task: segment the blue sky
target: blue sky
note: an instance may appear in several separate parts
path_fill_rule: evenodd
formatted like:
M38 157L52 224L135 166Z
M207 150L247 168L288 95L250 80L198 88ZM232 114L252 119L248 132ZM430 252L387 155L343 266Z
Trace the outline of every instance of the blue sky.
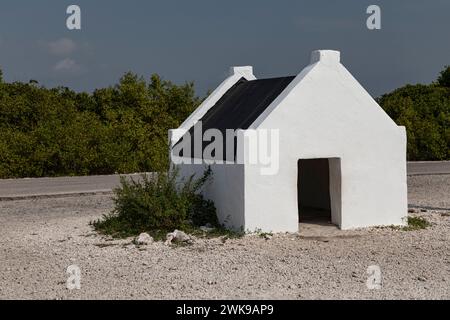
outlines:
M342 62L374 97L408 83L428 83L434 80L445 65L450 65L450 43L449 39L450 21L450 0L407 0L385 1L347 0L342 1L234 0L221 1L201 0L180 1L168 0L159 1L129 0L125 1L105 0L38 0L2 0L0 4L0 65L7 81L34 79L49 87L63 85L74 89L91 91L97 88L115 84L124 72L132 71L147 78L154 72L176 83L194 81L198 94L202 95L209 89L213 89L226 75L230 65L253 65L257 78L291 75L297 74L308 63L310 52L316 49L340 49ZM82 12L82 31L69 31L66 27L66 8L71 4L80 5ZM381 7L382 30L371 31L366 28L366 7L374 3Z

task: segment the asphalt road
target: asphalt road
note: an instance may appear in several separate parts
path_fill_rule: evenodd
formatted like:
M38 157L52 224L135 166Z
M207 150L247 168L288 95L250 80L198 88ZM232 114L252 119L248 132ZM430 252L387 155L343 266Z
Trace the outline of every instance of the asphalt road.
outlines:
M106 175L104 176L64 177L50 178L7 179L0 180L0 200L11 200L23 198L26 199L37 197L55 197L71 195L110 193L114 187L118 186L120 179L120 175ZM408 175L422 175L445 174L450 174L450 161L443 161L439 162L412 162L408 163ZM122 175L125 176L138 178L140 174Z
M431 162L409 162L407 168L408 175L422 175L445 174L450 174L450 161L435 161Z
M95 194L110 193L115 186L119 185L121 175L106 175L102 176L91 176L69 177L43 178L9 179L0 180L0 200L9 200L22 198L27 199L35 197L41 197L45 196L52 197L86 194ZM140 174L132 174L128 175L122 175L128 177L133 177L138 178Z

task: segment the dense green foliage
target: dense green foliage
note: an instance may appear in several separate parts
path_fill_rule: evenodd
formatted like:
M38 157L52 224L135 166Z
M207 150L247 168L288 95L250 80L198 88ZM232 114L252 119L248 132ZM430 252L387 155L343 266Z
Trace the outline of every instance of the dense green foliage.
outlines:
M441 86L445 87L450 88L450 66L446 66L444 70L442 71L441 72L439 77L438 78L438 84Z
M4 83L0 74L0 178L104 174L157 171L166 169L168 164L167 130L176 127L196 108L200 101L195 95L192 83L179 86L160 79L157 75L153 75L149 83L132 73L125 74L116 86L97 90L92 93L77 93L67 88L46 89L33 82L27 83Z
M436 83L428 85L416 84L418 85L407 85L379 98L378 101L383 108L398 125L406 126L408 143L407 147L409 160L441 160L450 159L450 67L446 67L441 73Z
M178 126L201 102L195 95L193 84L177 86L153 74L149 82L131 73L125 74L116 86L96 90L92 93L78 93L63 87L48 89L40 86L34 81L27 83L5 83L0 69L0 178L30 177L124 173L166 170L168 163L167 140L167 130ZM440 74L436 82L429 85L407 85L379 98L378 102L397 124L406 126L408 139L408 160L435 160L450 159L450 67L446 67Z
M214 205L210 200L205 200L200 193L201 189L211 178L211 170L207 169L201 178L180 179L176 170L168 172L158 172L151 175L142 175L140 180L122 178L120 187L115 190L114 205L114 212L93 223L96 230L108 234L116 236L125 236L136 235L142 232L148 232L154 236L163 235L167 232L176 229L188 230L208 223L215 227L219 226Z

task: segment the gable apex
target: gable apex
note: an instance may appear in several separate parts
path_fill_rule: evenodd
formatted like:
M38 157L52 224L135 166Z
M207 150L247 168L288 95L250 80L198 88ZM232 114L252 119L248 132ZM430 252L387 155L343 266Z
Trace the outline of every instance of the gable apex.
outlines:
M311 57L310 64L313 64L319 62L323 62L327 64L339 64L340 62L340 53L339 51L331 50L316 50L311 53Z
M252 80L256 79L253 73L253 67L251 66L232 66L234 67L230 67L229 74L229 76L235 76L235 75L246 78L248 80Z

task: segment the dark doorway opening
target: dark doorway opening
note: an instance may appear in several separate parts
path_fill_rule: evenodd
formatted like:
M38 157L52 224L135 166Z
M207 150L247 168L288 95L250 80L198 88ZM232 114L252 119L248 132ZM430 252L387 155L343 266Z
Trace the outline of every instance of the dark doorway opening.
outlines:
M331 223L332 219L331 209L330 188L330 173L329 160L326 158L319 158L315 159L299 159L297 165L298 172L297 187L299 222L322 222Z

